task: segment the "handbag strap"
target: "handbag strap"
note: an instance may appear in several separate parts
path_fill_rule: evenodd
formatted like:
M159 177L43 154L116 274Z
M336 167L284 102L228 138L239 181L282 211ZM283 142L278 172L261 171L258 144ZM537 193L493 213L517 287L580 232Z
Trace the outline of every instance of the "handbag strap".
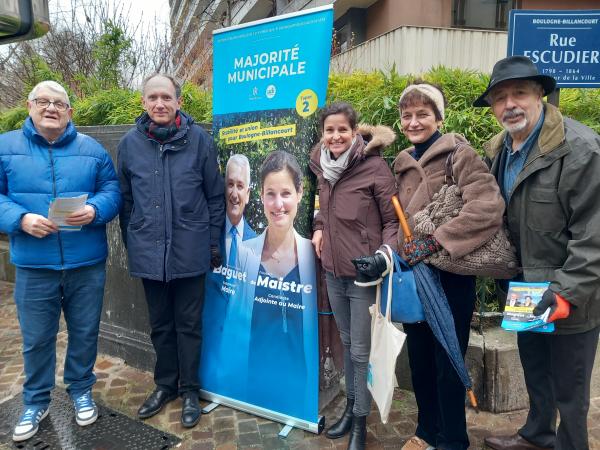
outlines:
M462 142L458 142L455 146L451 153L450 153L446 159L445 168L445 176L444 183L450 186L457 183L456 182L453 171L454 156L457 151L463 144Z
M408 263L401 258L397 253L393 253L393 260L395 271L399 273L404 272L411 269Z
M388 284L386 304L386 309L385 316L386 321L391 323L391 309L393 281L394 262L394 254L392 248L387 244L381 245L388 251L389 256L385 254L385 252L378 250L375 252L382 254L386 260L388 272L387 276L388 278ZM380 285L378 285L378 290L376 300L380 302ZM380 310L380 303L376 307L378 312Z

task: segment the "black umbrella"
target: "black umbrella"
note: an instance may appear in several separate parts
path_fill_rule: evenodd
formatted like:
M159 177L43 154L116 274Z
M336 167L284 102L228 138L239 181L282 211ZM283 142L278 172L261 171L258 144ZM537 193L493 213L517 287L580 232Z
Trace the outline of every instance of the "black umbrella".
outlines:
M451 311L439 277L439 272L421 261L412 267L418 296L422 303L425 319L437 340L445 350L453 366L466 389L471 405L477 409L477 402L472 389L472 384L458 341ZM392 200L404 234L405 243L411 242L413 238L403 210L398 198L394 196Z

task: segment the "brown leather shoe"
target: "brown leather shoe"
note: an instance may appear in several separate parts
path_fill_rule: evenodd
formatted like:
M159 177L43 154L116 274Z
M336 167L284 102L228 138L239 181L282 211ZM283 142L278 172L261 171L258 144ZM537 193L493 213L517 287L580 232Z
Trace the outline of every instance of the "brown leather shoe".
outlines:
M540 447L528 441L518 434L516 434L509 436L503 436L489 437L484 439L485 444L489 447L496 450L552 450L552 449Z

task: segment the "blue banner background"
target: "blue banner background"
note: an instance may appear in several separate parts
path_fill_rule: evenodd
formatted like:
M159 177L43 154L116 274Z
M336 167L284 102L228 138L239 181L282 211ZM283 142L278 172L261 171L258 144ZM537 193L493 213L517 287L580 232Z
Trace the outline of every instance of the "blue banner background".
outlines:
M244 211L244 218L252 232L244 233L244 241L238 242L237 259L233 265L225 265L207 274L203 324L203 344L200 368L201 390L313 424L318 423L319 377L319 357L316 268L314 251L310 240L315 188L313 177L309 176L308 162L309 150L318 139L316 113L325 102L333 22L333 8L319 8L318 11L221 32L214 36L213 129L224 168L229 156L242 153L250 160L251 182L250 199ZM284 150L296 157L304 174L302 199L293 222L297 262L297 266L280 278L269 276L261 261L263 246L268 233L268 223L260 193L260 167L266 156L274 150ZM296 62L305 61L303 74L237 83L228 83L228 75L235 69L235 61L255 55L282 55L281 50L298 48ZM229 261L223 230L222 247L223 261ZM298 292L290 289L293 283L311 287ZM277 136L269 135L270 130L284 130ZM275 88L268 99L266 92L272 84Z
M249 111L293 108L299 94L305 89L310 88L317 93L319 107L325 103L333 21L333 9L291 17L285 19L215 34L213 38L214 54L214 86L213 111L214 115ZM281 67L280 63L267 63L241 69L235 69L235 62L238 58L255 60L255 56L267 54L282 52L297 48L298 59L286 61L288 67L293 63L292 69L297 70L299 63L304 63L304 74L281 76L234 83L228 82L228 75L246 70L266 68L274 66ZM272 91L266 93L269 86L275 87L274 95L270 98Z

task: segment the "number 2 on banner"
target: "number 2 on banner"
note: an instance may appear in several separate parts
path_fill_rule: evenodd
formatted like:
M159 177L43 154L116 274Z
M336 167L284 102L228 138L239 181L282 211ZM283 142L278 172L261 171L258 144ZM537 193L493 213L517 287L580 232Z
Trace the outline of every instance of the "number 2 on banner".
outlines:
M298 114L302 117L307 117L313 114L317 110L318 104L318 99L317 95L313 90L309 89L305 89L297 96L296 103L296 110Z

